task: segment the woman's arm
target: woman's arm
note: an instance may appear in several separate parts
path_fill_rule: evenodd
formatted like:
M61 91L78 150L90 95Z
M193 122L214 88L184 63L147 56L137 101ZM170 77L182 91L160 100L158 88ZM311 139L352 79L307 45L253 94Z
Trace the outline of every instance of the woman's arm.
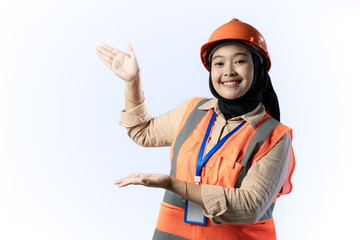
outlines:
M129 42L128 47L129 54L123 52L105 44L97 47L97 53L100 57L100 60L106 64L114 73L125 81L125 105L126 111L130 111L139 105L144 99L141 86L140 70L138 64L136 56L134 52L130 43Z
M132 174L127 177L118 180L113 183L119 187L119 188L124 187L130 185L142 185L148 187L152 187L163 188L171 191L183 197L204 207L204 204L202 200L201 186L196 184L182 181L174 178L168 175L156 174Z
M188 100L170 111L169 112L156 117L152 118L149 111L146 100L144 102L132 110L127 112L128 111L123 111L121 115L121 119L120 124L126 127L129 136L133 141L141 146L147 147L151 147L170 146L172 142L174 137L182 115L185 110L189 100Z
M128 54L105 44L97 47L97 53L100 57L100 60L106 64L114 73L125 81L125 109L122 113L120 124L127 127L128 135L138 144L142 146L151 146L155 147L162 146L170 146L178 124L188 102L182 104L168 113L155 118L151 118L142 90L140 72L136 56L130 44L128 44Z

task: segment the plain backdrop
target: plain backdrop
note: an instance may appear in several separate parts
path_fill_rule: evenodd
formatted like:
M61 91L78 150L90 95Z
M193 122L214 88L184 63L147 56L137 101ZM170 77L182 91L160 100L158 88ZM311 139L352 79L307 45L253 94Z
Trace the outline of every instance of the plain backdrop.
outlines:
M283 123L293 128L294 134L293 142L297 163L293 178L294 188L292 194L279 198L274 213L279 240L314 239L358 239L359 159L358 153L360 129L358 125L359 83L359 18L360 1L284 1L216 1L210 0L192 1L86 0L19 1L1 0L0 8L0 240L34 239L39 240L151 239L164 190L135 186L119 189L112 184L116 180L133 172L169 173L169 148L142 148L131 141L123 127L118 124L124 104L124 82L99 60L95 47L104 43L127 52L127 42L132 43L140 64L144 92L153 117L165 113L190 97L199 96L212 97L208 88L208 73L201 64L199 50L215 29L233 18L237 18L256 27L265 36L272 61L271 78L279 98Z

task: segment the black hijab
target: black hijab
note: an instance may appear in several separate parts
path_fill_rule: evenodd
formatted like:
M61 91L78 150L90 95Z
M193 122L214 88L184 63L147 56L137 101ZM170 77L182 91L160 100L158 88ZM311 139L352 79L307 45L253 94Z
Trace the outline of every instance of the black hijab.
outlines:
M211 62L212 54L210 55L209 60L210 71L209 78L209 82L211 93L218 99L218 103L220 110L224 115L227 120L233 117L242 115L247 113L255 109L262 101L268 114L280 122L280 111L277 96L272 86L270 77L266 69L266 60L263 64L255 51L257 50L252 49L243 43L238 44L249 49L252 55L253 62L254 66L254 78L252 84L247 92L242 96L236 99L232 99L232 100L221 97L216 91L212 83L211 74ZM213 47L212 53L219 47ZM232 40L229 44L234 43ZM221 44L222 47L225 44Z

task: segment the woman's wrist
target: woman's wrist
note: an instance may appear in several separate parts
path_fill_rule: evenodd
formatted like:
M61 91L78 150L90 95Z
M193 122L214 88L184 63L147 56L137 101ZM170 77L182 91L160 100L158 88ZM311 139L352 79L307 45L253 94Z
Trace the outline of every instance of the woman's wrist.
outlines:
M138 85L140 81L140 77L138 73L137 75L136 75L131 79L125 81L126 86L132 87Z
M125 82L126 95L139 95L137 94L142 93L141 84L141 79L139 74L138 73L132 80L126 81Z
M170 178L169 184L168 185L165 189L176 193L182 196L181 189L181 184L183 181L176 179L173 177L169 176Z
M186 181L182 181L174 178L170 176L170 181L168 185L165 189L166 189L175 193L181 196L183 199L184 200L188 198L188 184Z
M139 73L133 80L124 82L126 86L125 91L125 101L126 109L127 111L132 109L144 101L144 95L141 86L141 81Z
M196 184L184 181L179 180L172 177L171 176L171 180L169 184L165 189L166 189L175 193L181 196L184 200L187 199L200 205L200 206L204 207L204 204L202 198L201 190L201 186Z

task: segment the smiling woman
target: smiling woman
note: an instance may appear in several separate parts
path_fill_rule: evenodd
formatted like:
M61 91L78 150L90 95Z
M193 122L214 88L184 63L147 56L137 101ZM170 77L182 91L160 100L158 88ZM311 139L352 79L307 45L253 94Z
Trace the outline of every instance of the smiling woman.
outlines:
M106 45L97 48L97 52L105 64L116 74L125 81L126 87L125 97L126 101L126 109L122 113L121 124L126 127L129 135L139 145L152 147L171 146L171 171L169 175L155 174L133 174L114 182L119 188L134 184L166 189L153 239L222 239L226 240L243 239L277 239L272 214L277 197L288 193L292 190L291 177L295 164L291 143L292 139L292 130L279 122L280 118L279 104L268 73L271 64L265 41L261 34L253 27L234 18L216 30L201 48L201 59L206 69L210 71L209 78L210 89L215 98L209 99L197 97L190 99L166 114L152 118L149 113L146 101L143 96L138 65L135 54L129 43L128 54Z

